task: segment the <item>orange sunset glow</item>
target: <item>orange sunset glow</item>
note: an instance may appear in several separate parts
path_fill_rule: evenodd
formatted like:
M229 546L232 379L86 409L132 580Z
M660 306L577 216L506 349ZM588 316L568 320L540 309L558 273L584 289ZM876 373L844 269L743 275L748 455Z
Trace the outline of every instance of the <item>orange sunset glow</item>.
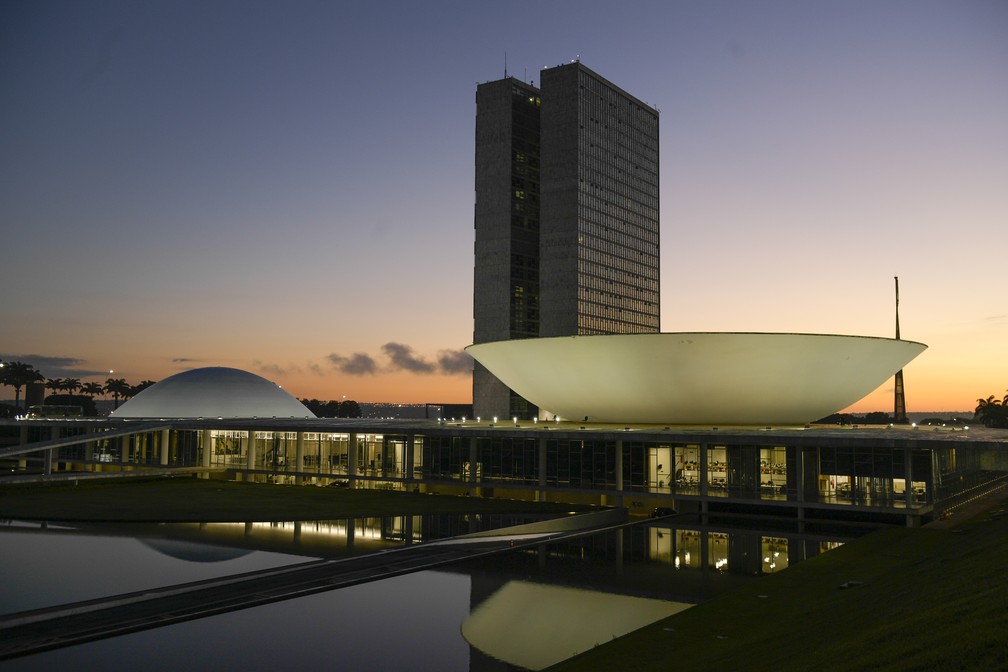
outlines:
M134 384L202 366L233 366L273 379L296 397L384 402L471 402L471 377L462 350L473 338L474 93L477 84L509 74L532 81L543 66L580 59L660 111L661 314L663 331L762 331L894 336L893 276L900 276L900 336L930 346L904 370L908 412L971 412L978 398L1008 390L1008 299L1005 295L1005 226L1008 220L1008 4L993 2L781 3L612 3L590 13L568 11L577 3L517 3L510 12L487 6L403 5L391 13L369 6L303 5L297 13L267 2L236 27L223 4L67 3L60 14L23 2L0 9L0 89L4 98L0 219L5 225L0 312L0 360L29 362L46 376L104 381L110 371ZM892 379L847 410L893 412Z

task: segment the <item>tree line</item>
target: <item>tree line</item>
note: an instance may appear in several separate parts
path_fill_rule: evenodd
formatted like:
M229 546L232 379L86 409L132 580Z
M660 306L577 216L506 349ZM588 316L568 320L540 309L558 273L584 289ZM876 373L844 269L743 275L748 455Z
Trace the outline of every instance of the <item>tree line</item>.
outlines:
M982 423L986 427L1008 428L1008 394L1007 394L999 401L993 394L985 399L981 398L977 399L978 404L975 410L975 420Z
M21 409L21 389L32 383L42 383L54 393L46 397L46 402L70 405L83 405L94 414L94 398L99 395L111 395L117 409L121 401L131 398L148 387L154 385L156 381L146 380L134 385L121 378L107 378L104 384L96 382L83 382L78 378L47 378L32 365L17 361L0 363L0 384L15 388L15 409ZM91 403L80 403L86 399Z
M300 399L299 401L303 404L316 416L322 418L361 418L362 412L358 402L351 400L345 400L339 401L335 400L323 401L316 399Z
M876 411L860 415L845 413L835 413L815 421L815 424L827 424L850 425L856 424L877 425L887 425L893 423L892 415L882 411Z
M134 385L121 378L108 378L104 384L96 382L83 382L78 378L47 378L32 365L17 361L0 363L0 385L13 387L15 391L15 412L21 409L21 390L31 383L41 383L52 392L44 401L51 405L73 405L82 407L86 415L97 415L94 400L98 395L111 395L116 410L122 401L128 400L152 385L157 381L146 380ZM351 400L338 400L321 401L317 399L300 399L302 403L318 417L361 418L362 412L358 402Z

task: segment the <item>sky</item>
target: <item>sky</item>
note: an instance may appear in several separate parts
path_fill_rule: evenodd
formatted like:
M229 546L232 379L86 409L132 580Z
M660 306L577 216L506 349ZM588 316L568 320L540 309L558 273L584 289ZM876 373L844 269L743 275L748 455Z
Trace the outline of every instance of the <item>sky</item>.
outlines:
M900 276L900 335L930 347L904 370L908 411L970 411L978 398L1008 392L1008 2L994 1L509 2L105 1L0 1L0 359L27 361L51 378L157 380L197 366L233 366L264 375L300 398L403 402L469 402L472 382L461 349L472 341L475 88L509 74L538 84L540 69L576 59L660 111L662 331L751 331L833 333L891 337L894 333L893 276ZM893 410L891 379L849 411Z

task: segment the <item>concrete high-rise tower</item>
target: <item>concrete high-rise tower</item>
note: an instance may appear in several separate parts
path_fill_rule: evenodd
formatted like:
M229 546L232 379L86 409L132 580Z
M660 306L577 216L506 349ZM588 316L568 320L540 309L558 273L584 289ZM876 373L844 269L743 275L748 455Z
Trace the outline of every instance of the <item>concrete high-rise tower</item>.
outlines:
M659 328L659 188L658 181L659 131L658 112L577 62L543 71L541 126L542 194L540 238L541 336L658 332Z
M659 279L658 112L582 65L576 62L541 71L541 90L511 77L477 86L474 323L474 342L543 336L657 332L659 328ZM474 412L479 416L526 417L539 412L477 364L473 375Z
M513 78L482 84L477 89L475 207L474 343L539 336L540 122L540 95L538 90ZM476 415L527 418L537 411L476 362L473 381L474 411Z

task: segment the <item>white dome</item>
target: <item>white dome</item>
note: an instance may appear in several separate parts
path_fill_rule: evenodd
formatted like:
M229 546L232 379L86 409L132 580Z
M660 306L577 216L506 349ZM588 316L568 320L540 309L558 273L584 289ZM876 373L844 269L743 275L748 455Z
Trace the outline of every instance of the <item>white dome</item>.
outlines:
M711 332L576 336L509 340L470 345L465 350L515 392L542 409L566 419L606 422L749 425L807 423L846 408L876 389L928 346L911 341L872 337L812 334Z
M283 418L312 418L316 417L304 405L273 382L244 370L224 367L208 367L194 369L171 376L142 391L111 414L115 418Z

